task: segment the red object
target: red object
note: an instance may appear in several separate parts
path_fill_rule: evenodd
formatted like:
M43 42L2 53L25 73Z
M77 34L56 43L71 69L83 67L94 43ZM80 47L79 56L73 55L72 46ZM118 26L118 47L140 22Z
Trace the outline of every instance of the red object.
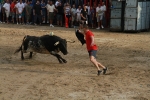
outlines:
M65 14L65 27L68 28L68 19Z

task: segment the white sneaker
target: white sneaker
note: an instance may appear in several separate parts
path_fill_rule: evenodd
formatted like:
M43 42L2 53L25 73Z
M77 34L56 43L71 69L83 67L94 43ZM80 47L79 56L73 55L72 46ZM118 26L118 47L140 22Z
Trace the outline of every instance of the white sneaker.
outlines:
M17 24L18 26L18 21Z
M51 27L54 27L52 24Z
M101 27L102 28L104 28L102 24Z
M51 23L50 26L51 27L52 27Z
M100 29L100 27L99 27L95 29Z

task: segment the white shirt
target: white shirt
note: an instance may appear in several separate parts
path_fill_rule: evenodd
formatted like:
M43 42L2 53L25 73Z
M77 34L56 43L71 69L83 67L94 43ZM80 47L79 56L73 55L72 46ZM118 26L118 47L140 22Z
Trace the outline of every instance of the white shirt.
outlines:
M81 11L82 9L79 10L78 8L76 12L78 17L79 15L80 17Z
M1 11L2 6L0 2L0 13Z
M86 7L88 10L88 15L90 15L90 6L86 6Z
M23 13L22 12L24 8L24 4L22 2L20 5L20 1L19 4L18 2L16 6L17 8L19 13Z
M49 12L54 12L55 7L56 6L52 5L47 4L46 7Z
M101 9L104 13L106 10L106 6L104 4L102 7L101 5Z
M6 12L10 12L10 4L9 3L6 3L2 6L8 11Z
M62 2L56 1L55 5L57 8L59 2L60 3Z
M76 14L76 8L72 8L71 11L71 12L73 15L74 17Z

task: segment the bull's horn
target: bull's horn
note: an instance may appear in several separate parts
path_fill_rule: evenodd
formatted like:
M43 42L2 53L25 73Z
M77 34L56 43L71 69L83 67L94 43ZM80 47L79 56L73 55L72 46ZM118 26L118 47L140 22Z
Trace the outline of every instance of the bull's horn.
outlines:
M76 41L66 40L67 42L74 43Z
M59 41L58 41L53 45L56 46L59 44Z

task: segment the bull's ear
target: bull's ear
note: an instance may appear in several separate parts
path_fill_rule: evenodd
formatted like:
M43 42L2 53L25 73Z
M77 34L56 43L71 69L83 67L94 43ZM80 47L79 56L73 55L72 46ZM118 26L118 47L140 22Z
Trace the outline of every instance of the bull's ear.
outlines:
M53 45L56 46L59 44L59 41L58 41Z

